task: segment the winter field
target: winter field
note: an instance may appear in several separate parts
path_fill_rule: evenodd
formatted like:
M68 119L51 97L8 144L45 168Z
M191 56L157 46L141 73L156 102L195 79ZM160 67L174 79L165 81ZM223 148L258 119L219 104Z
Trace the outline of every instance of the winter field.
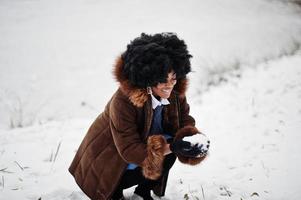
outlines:
M192 66L194 72L189 75L191 82L187 95L191 108L191 115L195 117L198 128L208 135L211 140L211 149L209 158L200 165L193 167L177 162L170 173L166 196L160 199L178 200L301 200L301 172L301 134L301 8L289 1L267 0L206 0L178 1L172 0L158 1L135 0L131 1L61 0L48 1L44 0L0 0L0 200L83 200L88 199L80 190L67 170L74 155L89 126L105 105L118 86L111 73L115 58L124 51L127 43L142 33L175 32L185 40L192 55ZM125 191L126 199L132 199L133 187Z

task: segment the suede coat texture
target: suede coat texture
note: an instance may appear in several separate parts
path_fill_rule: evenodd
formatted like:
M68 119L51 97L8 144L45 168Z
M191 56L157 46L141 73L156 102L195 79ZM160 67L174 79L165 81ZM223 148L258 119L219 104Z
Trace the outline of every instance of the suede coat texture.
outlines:
M148 136L150 130L153 114L151 96L147 94L146 89L134 88L122 74L123 63L121 58L118 58L114 68L114 75L120 85L106 106L104 111L93 122L78 149L69 169L70 173L74 176L75 180L79 186L87 196L94 200L109 200L127 167L128 163L134 163L141 167L145 177L154 180L160 179L160 184L153 189L154 193L159 196L164 196L167 180L167 176L161 176L162 166L164 158L164 147L166 140L158 132L158 135ZM182 79L177 82L168 100L171 103L163 108L163 127L165 131L177 138L195 134L199 132L195 127L195 120L189 114L189 106L186 100L185 94L187 83L187 79ZM200 163L204 158L186 158L177 156L181 162L193 165Z

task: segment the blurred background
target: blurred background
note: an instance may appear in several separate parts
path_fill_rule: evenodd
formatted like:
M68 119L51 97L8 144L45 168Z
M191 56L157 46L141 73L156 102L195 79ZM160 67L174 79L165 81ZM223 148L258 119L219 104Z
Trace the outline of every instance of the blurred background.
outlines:
M75 184L66 170L89 125L102 110L118 86L112 75L112 71L116 58L126 49L126 45L143 32L150 34L165 32L176 32L179 38L184 39L193 57L191 61L193 72L189 74L190 86L187 94L191 107L191 113L197 120L199 125L213 140L211 158L200 168L188 169L179 164L170 180L170 188L167 192L166 199L190 199L296 199L300 199L301 195L299 191L301 175L299 153L301 120L301 54L301 14L300 1L295 0L191 0L187 1L173 0L119 0L106 1L102 0L0 0L0 199L82 199L86 198ZM130 190L127 194L130 199Z
M294 4L289 1L267 1L263 0L247 1L234 0L226 1L219 0L211 1L143 1L139 0L125 1L77 0L50 1L42 0L0 0L0 32L1 36L0 49L0 122L2 128L30 125L36 123L42 123L53 120L77 117L93 117L99 112L110 97L117 86L111 73L115 58L124 51L128 43L143 32L151 34L161 32L176 32L180 38L185 40L193 57L192 64L194 74L190 77L198 79L193 85L194 89L201 93L211 84L216 84L221 81L226 74L235 73L245 67L254 67L259 63L296 52L300 47L301 40L300 33L300 9Z

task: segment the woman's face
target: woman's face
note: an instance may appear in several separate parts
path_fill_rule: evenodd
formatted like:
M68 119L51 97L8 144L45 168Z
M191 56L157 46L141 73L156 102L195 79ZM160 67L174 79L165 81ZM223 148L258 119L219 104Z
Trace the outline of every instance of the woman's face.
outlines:
M154 87L152 87L152 91L155 96L158 96L165 99L169 98L169 97L171 93L173 88L177 81L176 78L176 73L173 71L171 71L168 75L167 82L165 83L159 83Z

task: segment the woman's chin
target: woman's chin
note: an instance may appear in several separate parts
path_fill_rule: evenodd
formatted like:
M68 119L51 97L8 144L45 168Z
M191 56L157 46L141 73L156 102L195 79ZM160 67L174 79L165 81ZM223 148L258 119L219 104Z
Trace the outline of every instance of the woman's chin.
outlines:
M170 94L162 94L160 97L164 99L168 99L170 96Z

